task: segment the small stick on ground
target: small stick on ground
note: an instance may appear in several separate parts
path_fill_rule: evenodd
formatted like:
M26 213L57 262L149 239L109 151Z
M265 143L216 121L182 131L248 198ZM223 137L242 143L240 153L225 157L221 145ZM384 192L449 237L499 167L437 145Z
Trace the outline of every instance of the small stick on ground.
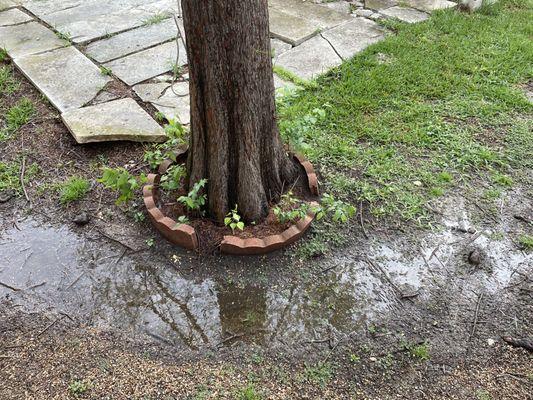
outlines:
M362 207L363 203L361 201L360 204L360 222L362 229L364 235L366 239L369 239L369 237L366 231L363 220L363 216Z
M62 316L57 318L43 329L42 331L37 334L37 337L39 337L43 334L54 325L58 322L65 318L65 317L63 314Z
M33 205L31 200L29 196L28 195L25 185L24 180L26 165L26 157L24 156L22 160L21 170L20 177L20 183L23 190L24 195L30 206L30 208L33 208Z
M389 284L396 292L402 300L404 298L404 294L391 279L381 266L376 263L373 262L370 258L366 257L365 258L366 262L380 272ZM410 300L412 299L406 298Z
M472 327L468 341L470 341L472 338L474 336L478 321L478 316L481 302L483 297L483 293L482 293L478 295L478 300L477 300L475 312L474 319L472 326Z
M16 292L21 291L21 289L17 288L3 282L0 282L0 286L4 287Z
M505 336L501 338L508 344L514 347L518 347L523 348L529 351L529 352L533 352L533 340L525 338L523 339L514 338L509 336Z

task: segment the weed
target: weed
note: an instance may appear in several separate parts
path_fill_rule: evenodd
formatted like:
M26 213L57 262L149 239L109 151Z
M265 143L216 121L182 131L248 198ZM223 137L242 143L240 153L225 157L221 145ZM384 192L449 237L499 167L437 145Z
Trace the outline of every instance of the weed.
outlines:
M309 381L315 384L317 384L321 387L325 387L331 379L333 377L334 369L331 363L327 362L318 362L317 364L311 365L306 364L304 371L304 377Z
M327 216L331 216L332 220L335 222L340 222L345 223L351 218L355 215L356 209L355 207L340 200L336 200L333 196L325 193L322 197L320 205L314 210L316 213L316 219L319 220Z
M157 24L169 18L169 14L164 12L159 12L161 13L156 13L142 21L143 26L148 26Z
M422 361L426 361L430 358L429 347L427 343L422 343L424 344L412 345L406 345L406 349L408 350L411 357L416 358Z
M289 121L280 121L280 128L283 139L296 151L303 151L309 148L308 139L316 134L317 124L325 119L326 115L326 112L324 108L314 108L312 111L302 117ZM327 108L327 105L322 106Z
M90 189L90 185L89 181L83 178L77 177L71 177L66 181L59 185L60 197L60 202L63 204L67 204L85 197L87 193Z
M243 221L241 221L241 217L238 213L238 205L236 204L233 210L230 211L224 219L224 224L231 229L234 235L235 229L244 230L245 225Z
M9 58L7 50L4 48L0 48L0 62L4 62Z
M476 391L476 399L479 400L492 400L492 397L488 391L481 389Z
M104 66L100 66L100 73L105 76L110 76L112 75L112 71L111 69Z
M189 211L200 211L203 206L205 205L206 201L206 194L199 194L204 188L207 183L207 179L202 179L194 184L192 189L190 191L187 196L182 196L178 198L178 201L185 205Z
M286 81L291 82L299 86L306 88L315 88L318 86L313 82L308 81L299 77L290 71L287 70L282 67L278 66L274 66L272 71L282 79Z
M145 242L148 247L151 248L155 245L155 240L154 238L150 238L145 241Z
M179 216L178 219L178 224L176 225L185 224L189 224L190 222L189 218L186 216Z
M17 194L22 194L22 187L20 182L21 168L21 163L18 161L13 161L11 162L0 162L0 192L7 191L12 191ZM39 169L37 164L31 164L26 166L26 170L24 176L24 183L28 184L31 179L38 174Z
M11 107L7 112L6 117L6 127L0 133L0 141L8 139L12 135L19 129L30 121L35 112L35 109L32 102L28 98L23 98L17 102L15 106Z
M63 32L58 30L57 32L56 30L56 35L58 38L67 42L70 43L72 42L72 37L70 33L68 32Z
M20 82L15 78L12 67L3 64L0 68L0 93L4 95L9 95L15 92L20 87Z
M264 397L254 388L256 387L252 384L254 383L248 383L245 387L240 389L236 392L236 396L235 396L237 400L260 400Z
M525 235L521 235L518 239L518 241L522 249L528 251L532 251L533 249L533 236L523 234Z
M169 167L166 172L161 178L160 183L161 188L167 191L175 190L179 188L181 181L186 175L186 168L182 165L177 164Z
M91 386L90 382L86 381L78 380L74 380L69 384L68 389L71 394L75 397L77 397L84 394L85 393L89 390Z
M275 207L273 208L273 212L280 224L282 224L299 220L306 217L309 208L308 204L300 201L294 197L293 193L290 190L287 194L282 195L280 203Z
M360 359L361 358L357 355L352 353L351 355L350 353L350 362L354 364L359 363Z
M136 177L132 175L124 168L103 168L103 176L98 181L103 184L107 188L113 189L119 193L119 196L116 201L116 205L126 203L132 199L134 195L134 191L138 189L146 180L145 176Z

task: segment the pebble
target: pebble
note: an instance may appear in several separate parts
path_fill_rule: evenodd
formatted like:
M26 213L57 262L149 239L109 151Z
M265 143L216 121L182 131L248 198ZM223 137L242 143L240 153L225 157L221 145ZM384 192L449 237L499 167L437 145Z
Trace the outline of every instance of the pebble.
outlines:
M89 223L90 222L90 218L88 214L85 212L83 212L74 217L73 221L76 225L83 226Z
M473 249L469 254L468 258L468 262L473 265L479 265L481 262L482 256L479 250L477 249Z
M357 9L359 10L355 10L354 14L361 17L370 17L370 16L375 13L371 10L365 9Z

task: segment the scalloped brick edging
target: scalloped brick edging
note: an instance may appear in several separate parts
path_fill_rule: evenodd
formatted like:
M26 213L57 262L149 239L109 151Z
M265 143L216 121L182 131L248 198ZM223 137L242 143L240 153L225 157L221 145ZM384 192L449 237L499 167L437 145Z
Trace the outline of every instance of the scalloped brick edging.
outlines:
M161 177L174 162L166 159L158 168L158 174L148 174L147 183L143 188L143 198L150 218L154 226L166 239L172 243L190 250L197 250L199 245L198 238L195 229L190 225L178 223L171 218L165 216L157 206L158 187ZM252 238L244 239L231 235L225 236L220 246L221 253L237 255L258 255L276 251L293 243L303 236L310 226L316 215L310 210L306 217L300 220L281 233L263 238ZM314 195L318 195L318 180L312 164L299 154L293 157L299 162L306 172L310 191ZM176 160L184 159L188 149L182 148L176 154ZM317 205L313 201L310 206Z
M234 255L259 255L275 251L285 247L295 242L305 234L315 217L315 213L310 211L306 217L300 220L295 224L291 226L280 234L268 236L262 239L254 238L243 239L235 236L225 236L220 246L221 252ZM311 206L318 205L312 201Z
M157 190L156 188L160 180L160 175L153 174L149 174L147 179L149 183L143 187L143 192L144 202L151 220L155 228L170 242L190 250L194 250L198 249L198 239L194 228L186 224L180 224L163 214L156 204L157 194Z

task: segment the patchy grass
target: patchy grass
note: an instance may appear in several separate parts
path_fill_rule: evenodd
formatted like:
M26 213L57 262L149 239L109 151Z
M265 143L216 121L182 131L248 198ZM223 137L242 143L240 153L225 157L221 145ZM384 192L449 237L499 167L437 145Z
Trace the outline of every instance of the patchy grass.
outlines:
M405 220L425 221L429 214L427 202L457 186L482 181L488 187L509 187L526 176L533 163L532 108L520 86L532 79L533 48L531 42L533 10L531 1L505 0L493 7L473 14L452 10L438 11L426 22L411 25L395 21L386 24L397 33L370 47L354 58L316 81L318 87L297 92L292 96L284 96L279 105L280 125L283 134L291 124L283 121L303 120L316 109L325 109L328 113L311 130L299 130L307 157L319 167L324 189L354 203L366 201L375 216L398 216ZM384 55L391 61L383 64L380 55Z
M533 236L529 235L521 235L518 240L521 247L526 251L528 251L528 252L533 250Z
M0 192L7 191L12 191L17 194L22 194L22 188L20 180L21 172L21 161L13 161L11 162L0 162ZM37 175L39 169L36 163L30 165L26 165L24 176L24 183L27 185L31 178Z
M35 114L35 109L33 104L30 100L26 98L22 98L12 107L8 109L5 118L5 126L0 132L0 141L7 139L23 126L27 124Z
M144 20L143 21L143 26L148 26L158 24L165 20L169 18L170 14L162 12L161 13L157 13Z
M84 198L90 189L90 182L83 178L75 177L71 177L59 186L60 196L60 202L63 204L68 204L74 201Z
M0 94L7 96L15 92L19 88L20 84L16 79L13 73L12 67L7 65L0 65Z

